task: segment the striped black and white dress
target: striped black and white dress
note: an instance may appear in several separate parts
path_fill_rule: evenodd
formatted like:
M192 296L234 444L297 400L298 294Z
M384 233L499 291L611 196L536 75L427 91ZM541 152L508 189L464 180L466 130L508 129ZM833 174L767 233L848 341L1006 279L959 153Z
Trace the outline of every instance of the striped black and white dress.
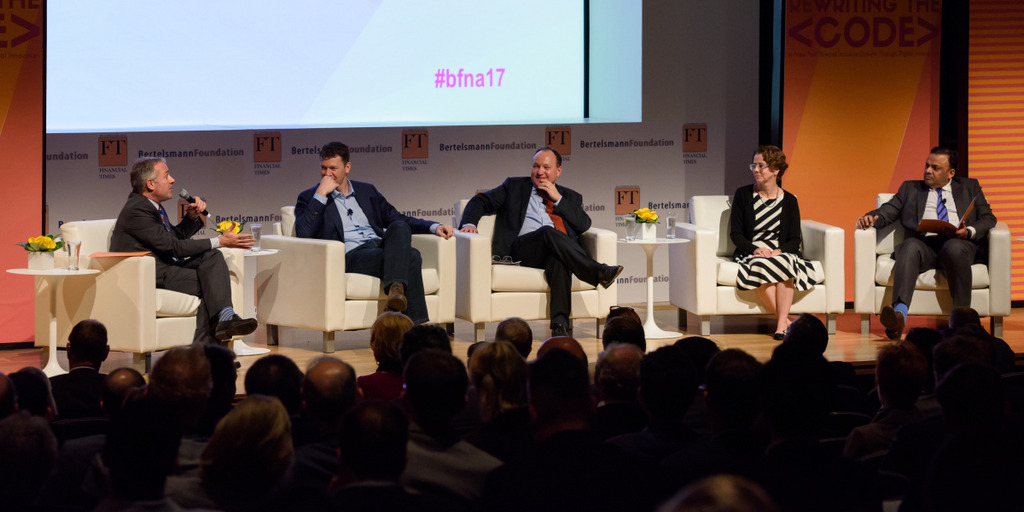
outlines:
M735 260L740 265L737 283L738 288L744 290L753 290L764 284L783 282L793 278L795 290L802 291L810 290L814 284L821 281L821 277L809 262L792 253L782 253L771 257L756 257L752 255L741 256ZM766 200L753 191L754 223L754 231L752 241L755 246L775 250L779 248L782 202L784 191L780 189L778 199Z

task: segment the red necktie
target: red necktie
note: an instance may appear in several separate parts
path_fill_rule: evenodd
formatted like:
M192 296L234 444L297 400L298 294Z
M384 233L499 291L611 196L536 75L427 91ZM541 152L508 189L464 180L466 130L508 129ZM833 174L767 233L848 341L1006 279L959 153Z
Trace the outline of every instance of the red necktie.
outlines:
M553 213L554 204L551 200L544 198L544 202L546 210L553 222L556 229L564 234L567 234L562 218L558 214Z

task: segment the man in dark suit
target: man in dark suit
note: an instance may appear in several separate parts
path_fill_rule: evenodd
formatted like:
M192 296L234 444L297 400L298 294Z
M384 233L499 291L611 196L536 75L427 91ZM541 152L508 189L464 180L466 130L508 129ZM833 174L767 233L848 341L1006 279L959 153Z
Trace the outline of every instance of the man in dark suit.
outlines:
M947 279L954 307L969 307L972 279L971 266L979 256L979 249L985 249L986 234L996 224L996 220L977 180L954 177L958 163L955 150L939 146L932 149L926 161L923 180L906 180L891 200L857 220L857 228L863 229L873 226L880 228L897 221L902 224L906 232L905 239L895 248L894 259L892 305L883 307L880 318L890 339L900 339L919 273L934 268L942 268ZM945 220L957 227L940 233L928 233L917 231L922 219ZM973 210L967 212L973 200Z
M483 215L497 214L492 241L492 254L498 256L510 256L524 266L543 269L550 288L550 324L553 336L571 335L569 320L571 301L571 280L572 274L592 285L611 286L623 267L606 265L592 260L579 243L580 235L591 227L591 220L582 207L582 195L571 189L555 184L562 171L562 157L553 149L546 147L534 153L531 177L508 178L497 188L477 194L468 202L460 223L460 231L475 233L477 223Z
M350 181L348 177L351 167L349 147L340 142L330 142L320 150L321 180L319 184L300 193L295 208L295 232L298 237L343 241L346 249L345 271L379 277L384 291L388 296L386 307L390 310L404 312L417 324L428 321L422 281L421 260L419 252L411 247L411 234L433 233L446 239L454 233L451 226L403 215L380 194L374 186L364 182Z
M90 319L78 322L73 328L68 338L67 353L70 371L66 374L53 376L50 380L54 399L60 419L87 418L98 418L104 416L101 406L103 382L106 375L99 372L102 362L107 358L109 351L106 328L101 322Z
M110 244L110 251L121 252L150 251L156 260L156 287L202 297L197 316L196 342L227 340L253 332L257 326L256 319L243 319L235 314L231 303L229 273L225 260L217 247L248 248L253 245L252 235L226 232L218 237L207 239L191 239L205 224L205 218L201 214L206 208L205 201L197 197L187 210L187 214L173 227L161 203L173 198L173 178L164 158L140 158L133 163L130 178L133 190L116 221Z

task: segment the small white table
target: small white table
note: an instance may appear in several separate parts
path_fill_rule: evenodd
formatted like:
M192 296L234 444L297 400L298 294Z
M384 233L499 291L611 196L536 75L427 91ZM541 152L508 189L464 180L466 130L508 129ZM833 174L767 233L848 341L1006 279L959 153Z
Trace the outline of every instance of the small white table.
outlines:
M260 251L248 250L244 251L245 263L245 276L253 276L251 279L247 278L243 284L243 316L249 318L256 316L256 301L255 276L258 269L257 262L257 257L276 254L279 250L271 249L261 249ZM258 355L269 353L270 349L254 347L247 345L243 338L233 340L233 350L237 356L250 355Z
M654 254L660 245L665 245L690 242L686 239L655 238L646 240L638 239L629 241L622 239L617 240L621 244L640 246L646 254L647 266L646 280L647 290L647 306L646 319L644 323L645 338L666 338L681 337L682 333L674 331L666 331L657 326L654 319Z
M48 344L49 350L48 361L42 370L49 377L68 373L59 364L57 360L57 343L56 339L57 333L57 317L56 304L57 286L62 278L89 275L100 273L98 269L83 269L72 271L62 268L38 270L23 268L7 269L7 273L35 276L46 281L50 290L49 305L50 316L48 330Z

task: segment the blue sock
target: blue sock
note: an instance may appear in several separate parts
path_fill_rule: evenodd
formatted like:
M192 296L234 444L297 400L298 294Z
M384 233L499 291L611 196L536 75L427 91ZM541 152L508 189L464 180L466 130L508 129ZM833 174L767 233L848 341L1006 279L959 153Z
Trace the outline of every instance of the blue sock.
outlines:
M231 320L234 317L235 313L231 306L227 306L220 311L218 317L218 321L222 322Z
M899 313L903 316L904 322L906 322L909 306L903 303L898 303L893 306L894 310Z

